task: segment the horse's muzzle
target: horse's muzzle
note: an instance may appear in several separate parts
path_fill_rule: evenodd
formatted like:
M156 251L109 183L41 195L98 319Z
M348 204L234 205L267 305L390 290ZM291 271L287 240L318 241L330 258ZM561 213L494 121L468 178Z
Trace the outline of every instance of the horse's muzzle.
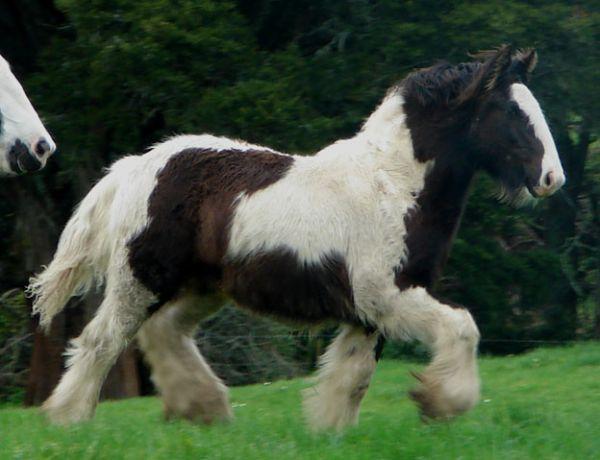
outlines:
M34 155L22 141L17 140L9 151L8 158L10 167L13 172L19 174L37 171L42 168L43 165L41 161L37 158Z

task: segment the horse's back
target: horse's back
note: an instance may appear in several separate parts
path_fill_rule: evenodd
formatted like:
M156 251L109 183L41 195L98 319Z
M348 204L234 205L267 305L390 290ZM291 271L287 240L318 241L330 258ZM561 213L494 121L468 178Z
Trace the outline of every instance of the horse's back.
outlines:
M329 163L335 159L325 155L318 158L305 158L282 154L267 148L211 136L184 136L169 140L154 147L145 155L123 159L113 167L111 174L119 174L121 191L115 195L115 209L129 211L128 221L137 223L127 243L129 263L137 279L163 303L175 297L184 285L202 291L222 288L240 303L254 310L305 323L314 323L329 319L355 321L355 316L345 251L350 237L347 221L350 217L348 187L343 167L333 168ZM132 193L139 195L133 203Z
M278 153L270 149L241 142L210 136L182 136L158 145L139 159L143 161L137 168L147 168L143 160L146 156L151 164L162 162L160 168L155 168L150 188L145 191L144 210L140 210L140 215L144 214L144 223L128 243L130 264L137 278L162 300L170 299L177 291L183 282L192 276L207 278L220 271L221 263L225 255L228 238L228 229L236 199L243 193L250 194L267 187L285 175L295 159L291 156Z

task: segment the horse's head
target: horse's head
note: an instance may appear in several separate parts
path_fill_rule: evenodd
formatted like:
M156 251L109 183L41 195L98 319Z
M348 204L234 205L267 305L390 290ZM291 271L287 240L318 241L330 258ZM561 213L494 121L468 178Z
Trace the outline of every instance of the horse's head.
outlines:
M535 197L549 196L560 188L565 182L565 177L555 144L538 102L527 87L527 83L537 61L537 56L534 50L519 51L513 54L509 46L502 46L498 50L479 54L485 60L476 73L473 80L459 97L459 103L470 112L469 140L474 148L480 166L500 182L510 195L515 196L526 190Z
M7 62L0 55L0 173L7 174L19 174L38 170L44 167L48 157L55 151L56 146L27 97L23 89L11 71Z

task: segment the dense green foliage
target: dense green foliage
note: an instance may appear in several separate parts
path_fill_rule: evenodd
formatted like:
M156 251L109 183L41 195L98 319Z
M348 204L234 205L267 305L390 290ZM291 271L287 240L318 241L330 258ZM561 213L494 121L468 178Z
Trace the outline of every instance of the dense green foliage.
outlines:
M600 209L600 161L598 157L598 37L600 12L588 2L493 0L487 2L367 0L298 1L254 0L58 0L47 2L28 0L21 2L22 34L0 34L0 46L23 76L28 93L57 140L60 151L44 174L9 183L0 190L0 291L24 285L29 273L48 261L60 232L74 205L102 173L102 168L125 154L137 153L172 133L203 132L232 136L298 153L309 153L338 138L353 135L389 87L412 69L445 59L455 62L468 59L466 53L507 43L538 48L540 61L532 86L547 114L569 179L563 192L531 209L515 209L499 203L493 196L495 186L484 176L477 182L447 270L437 289L440 293L471 308L482 330L484 351L515 352L532 343L507 343L496 339L574 339L600 336ZM17 46L14 37L20 36L27 46Z
M483 401L474 411L448 424L425 425L420 422L415 408L406 397L406 390L412 383L407 371L418 365L386 360L381 362L363 405L360 424L341 435L311 435L303 424L300 409L300 390L309 384L302 379L232 389L232 397L236 420L231 425L203 427L184 422L165 422L161 420L161 403L154 398L141 398L120 402L102 403L94 421L66 429L47 425L36 409L0 408L1 443L0 458L23 459L103 458L136 459L208 458L217 459L308 459L321 458L344 459L525 459L595 459L600 455L600 439L598 432L600 345L589 344L563 349L542 349L518 357L482 358Z

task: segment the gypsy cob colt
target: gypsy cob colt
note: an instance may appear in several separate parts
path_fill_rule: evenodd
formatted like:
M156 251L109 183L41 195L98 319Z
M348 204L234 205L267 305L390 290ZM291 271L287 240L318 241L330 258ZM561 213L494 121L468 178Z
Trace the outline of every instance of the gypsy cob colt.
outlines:
M477 171L487 171L512 198L550 196L566 182L555 144L541 110L526 84L538 58L533 50L513 52L507 45L496 50L480 54L475 61L456 65L443 63L412 73L390 91L354 137L337 141L310 157L285 154L266 147L211 135L179 136L157 145L141 156L129 156L117 161L82 201L63 231L53 262L28 286L42 325L46 327L72 296L84 294L95 285L104 285L104 299L95 316L68 350L67 371L43 408L53 423L68 424L92 418L104 377L128 342L136 337L164 401L167 415L207 422L232 418L227 389L202 357L193 339L197 324L220 308L223 293L245 309L305 326L337 321L342 329L322 358L316 386L305 397L305 412L314 429L339 429L357 422L360 403L369 385L383 340L418 340L430 348L433 361L418 378L419 386L411 392L424 417L445 419L464 412L476 405L480 390L476 359L479 331L469 311L440 301L429 291L445 263L464 208L471 180Z

